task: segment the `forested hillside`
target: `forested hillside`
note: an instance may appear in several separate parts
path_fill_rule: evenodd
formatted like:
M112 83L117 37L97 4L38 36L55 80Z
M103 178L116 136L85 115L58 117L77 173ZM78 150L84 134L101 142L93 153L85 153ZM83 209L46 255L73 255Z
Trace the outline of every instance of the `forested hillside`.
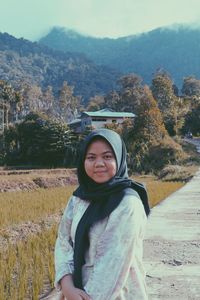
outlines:
M158 172L169 164L186 163L185 157L181 147L171 137L179 137L189 132L195 135L200 135L200 80L194 76L190 76L190 70L187 66L188 61L192 61L192 56L187 50L187 43L180 48L181 40L176 39L177 47L170 53L171 33L168 29L168 39L164 30L166 42L162 44L162 31L151 32L151 40L148 33L137 37L122 38L115 41L119 45L115 49L110 40L95 40L98 46L96 56L101 50L104 61L112 58L114 67L121 69L137 62L138 68L130 69L131 73L123 75L109 67L96 65L83 54L64 52L22 39L17 39L7 34L0 34L0 164L14 164L64 166L75 166L77 159L77 151L81 140L86 132L76 136L68 123L77 118L82 110L97 110L107 107L117 111L123 111L134 112L137 117L134 123L124 122L123 128L112 123L111 129L118 131L123 137L127 145L129 156L129 169L141 172ZM185 77L178 89L174 81L174 76L168 72L170 66L177 66L185 70ZM157 64L163 59L164 48L168 49L165 53L168 64L165 71L161 66L156 72ZM79 37L71 31L70 36L76 43L76 50L84 48L84 43L79 46ZM199 56L196 51L193 57L197 63L191 62L191 69L198 70L200 63L198 63ZM152 77L151 81L146 85L146 74L150 72ZM179 57L180 49L185 54ZM156 44L158 40L158 32L160 36L160 43ZM92 40L90 37L91 44L87 46L92 48ZM104 45L104 49L100 47L102 41ZM144 76L139 76L143 70ZM109 41L110 47L105 46ZM106 54L107 48L111 53ZM152 39L153 33L156 37ZM176 61L171 59L176 57ZM151 61L152 73L150 66ZM121 53L117 50L121 49Z
M164 69L170 73L176 85L181 86L183 78L190 75L200 77L200 29L192 29L182 26L174 28L161 28L145 33L116 39L104 38L94 38L81 35L73 31L60 28L55 28L46 36L41 39L40 43L45 44L53 48L65 51L84 53L95 62L99 64L104 64L115 68L124 73L129 73L133 72L140 75L147 84L151 83L152 75L158 69Z
M22 39L17 39L7 33L1 34L0 32L0 79L8 81L15 87L22 83L32 85L37 85L44 89L51 86L55 95L62 87L64 81L67 81L70 86L74 86L74 95L81 95L83 102L90 97L99 94L104 94L116 87L116 80L121 74L108 67L96 65L82 54L70 53L64 53L60 51L56 51L45 46Z

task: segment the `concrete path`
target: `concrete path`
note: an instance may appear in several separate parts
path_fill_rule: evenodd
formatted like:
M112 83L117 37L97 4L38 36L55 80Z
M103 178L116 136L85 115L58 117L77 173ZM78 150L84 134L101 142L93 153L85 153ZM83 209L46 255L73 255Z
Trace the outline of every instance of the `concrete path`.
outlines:
M200 300L200 168L194 178L178 191L168 197L160 204L153 208L148 223L146 236L144 242L144 258L147 274L147 282L149 294L149 299L154 300L158 299L167 300L191 300L196 299Z

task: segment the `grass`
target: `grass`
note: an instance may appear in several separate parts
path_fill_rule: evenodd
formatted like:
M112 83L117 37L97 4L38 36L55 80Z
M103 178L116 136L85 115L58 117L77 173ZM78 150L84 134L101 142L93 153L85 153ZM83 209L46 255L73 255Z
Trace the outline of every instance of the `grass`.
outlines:
M144 184L148 192L149 198L149 203L151 208L158 204L160 202L174 192L181 188L181 187L186 183L177 181L171 182L167 182L159 180L154 176L146 175L142 176L139 176L132 178Z
M150 206L153 207L159 203L164 199L174 192L181 188L184 184L185 183L177 182L163 182L156 180L148 184L147 182L147 189L149 194L150 200Z
M25 191L20 191L12 193L0 193L0 228L29 221L36 222L53 214L57 213L61 213L67 202L67 200L70 196L75 188L75 186L69 186L67 187L62 187L47 189L40 189L33 191L29 192ZM151 208L170 194L181 187L184 184L180 182L165 182L159 181L153 177L146 176L135 179L142 182L146 185L149 195Z
M55 224L51 229L36 236L31 236L25 243L19 242L15 245L9 244L6 251L0 252L0 299L5 300L9 299L22 300L28 299L37 300L45 285L49 287L53 286L54 276L54 269L53 252L57 229Z
M28 299L37 300L44 290L46 285L49 289L53 287L54 273L54 266L53 255L57 229L57 224L54 224L50 229L36 235L30 235L26 240L7 245L6 249L0 249L0 299L4 300L11 299ZM23 222L30 221L36 222L48 216L62 211L66 205L67 200L71 194L75 187L69 186L64 188L40 189L36 191L27 192L4 193L0 193L0 230L14 224L19 224ZM145 176L134 179L145 184L149 193L151 208L167 196L181 187L184 183L176 182L171 183L159 181L155 178L151 176Z
M0 216L1 214L0 223L0 228L3 227L28 221L36 222L49 215L56 213L61 212L63 208L66 204L68 199L75 188L74 186L68 186L67 188L63 187L48 189L40 189L28 192L26 191L11 192L5 193L0 193Z

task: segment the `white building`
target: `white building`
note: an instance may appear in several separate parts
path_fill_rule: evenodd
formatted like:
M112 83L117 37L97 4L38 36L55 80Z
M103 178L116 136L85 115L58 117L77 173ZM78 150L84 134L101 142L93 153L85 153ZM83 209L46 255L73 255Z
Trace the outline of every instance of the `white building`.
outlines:
M89 126L93 127L95 129L101 128L108 124L116 123L117 124L122 124L126 119L130 119L132 120L137 116L133 113L125 112L116 112L110 109L105 108L101 110L93 112L83 112L80 117L80 118L74 120L68 124L74 131L78 132L82 132Z

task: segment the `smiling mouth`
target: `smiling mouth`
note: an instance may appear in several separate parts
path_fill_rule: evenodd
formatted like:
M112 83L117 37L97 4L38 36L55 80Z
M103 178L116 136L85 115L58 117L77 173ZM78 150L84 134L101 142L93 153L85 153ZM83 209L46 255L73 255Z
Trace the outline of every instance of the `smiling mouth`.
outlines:
M105 171L95 171L97 172L93 172L98 175L99 174L103 174L107 172Z

